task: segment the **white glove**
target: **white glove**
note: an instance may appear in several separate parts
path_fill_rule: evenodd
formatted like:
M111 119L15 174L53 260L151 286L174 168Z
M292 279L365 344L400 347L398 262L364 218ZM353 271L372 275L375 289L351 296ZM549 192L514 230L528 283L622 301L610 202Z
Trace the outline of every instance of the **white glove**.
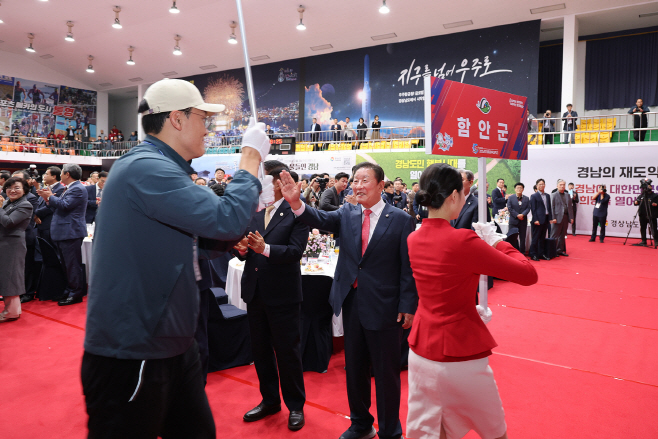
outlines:
M494 222L488 223L473 223L473 227L478 236L484 240L488 245L494 246L498 242L506 239L506 235L502 234L496 232L496 226Z
M491 321L492 317L492 312L490 308L488 307L484 308L484 307L480 305L476 305L476 308L478 313L485 324L489 323Z
M262 190L259 196L259 205L257 211L260 211L269 206L273 204L275 200L274 193L273 177L270 174L260 178Z
M270 153L270 142L265 130L266 125L263 123L256 123L254 118L251 116L248 128L243 135L242 142L242 147L249 147L255 149L260 153L262 161L265 161L266 156Z

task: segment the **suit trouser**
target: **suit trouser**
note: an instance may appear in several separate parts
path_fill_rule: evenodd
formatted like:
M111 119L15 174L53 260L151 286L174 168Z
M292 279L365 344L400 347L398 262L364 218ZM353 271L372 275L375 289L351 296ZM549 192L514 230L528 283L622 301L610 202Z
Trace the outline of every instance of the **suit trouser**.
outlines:
M110 439L155 439L159 437L166 439L203 439L216 437L216 431L213 417L204 388L197 345L194 340L185 353L170 358L149 360L133 360L110 358L85 352L82 361L81 375L88 416L89 439L105 438Z
M654 217L652 223L654 224L649 224L649 220L647 216L639 215L640 227L640 231L642 243L647 241L646 230L647 232L647 225L650 225L651 229L651 233L654 240L654 242L657 238L657 232L658 234L657 227L658 219Z
M568 129L564 130L567 131L564 135L564 143L567 144L569 143L574 144L575 142L575 132L572 127L572 129ZM571 138L571 141L568 140Z
M593 240L596 238L598 225L599 227L599 224L601 229L600 236L600 241L603 242L605 237L605 231L606 217L601 217L593 216L593 228L591 238Z
M359 317L357 299L358 289L352 288L342 305L343 316L347 390L352 428L360 432L369 430L375 421L369 410L371 403L371 366L375 379L377 412L379 427L379 439L398 438L402 433L399 412L401 394L400 379L402 329L401 325L389 329L379 330L369 330L363 327Z
M39 269L41 264L35 261L36 246L37 244L35 236L34 239L34 243L26 246L25 268L24 272L25 290L25 294L34 294L38 285L40 270Z
M577 204L574 203L573 206L573 210L574 216L572 226L572 235L575 235L576 233L576 227L577 209Z
M544 224L536 225L533 220L531 227L531 235L532 233L531 246L529 252L529 256L535 256L537 257L546 256L546 235L549 225L549 218L547 214Z
M274 405L280 403L279 389L279 380L281 387L281 393L285 404L290 411L302 411L305 403L305 392L301 354L301 303L297 303L278 305L267 305L258 296L258 291L256 297L248 303L247 311L254 362L259 381L259 387L265 405Z
M637 141L644 141L646 136L647 130L634 130L633 132L633 136L636 142ZM646 128L645 124L644 126L643 124L642 128ZM639 126L635 126L635 128L640 128Z
M552 225L550 237L556 239L557 249L557 253L561 252L566 253L566 242L565 237L568 232L568 228L569 224L568 215L564 215L561 223L556 223Z
M526 252L527 225L527 220L524 216L524 219L519 221L521 222L516 226L518 228L519 232L518 237L519 235L519 250L524 256Z
M215 299L214 295L210 289L205 289L199 292L200 296L200 308L197 328L194 336L198 345L201 368L201 373L205 384L207 379L209 360L208 322L209 317L210 301Z
M66 274L67 282L67 286L64 294L69 298L81 298L83 294L83 286L82 257L81 247L84 238L77 238L65 240L55 241L57 252Z

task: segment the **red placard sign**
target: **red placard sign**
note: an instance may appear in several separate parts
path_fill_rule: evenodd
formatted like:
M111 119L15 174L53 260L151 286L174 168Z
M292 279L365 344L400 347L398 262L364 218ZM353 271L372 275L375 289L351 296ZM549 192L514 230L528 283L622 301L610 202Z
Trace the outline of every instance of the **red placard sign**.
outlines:
M427 77L425 81L425 93L426 153L431 154L472 157L489 157L522 160L527 160L527 98L506 93L434 77Z

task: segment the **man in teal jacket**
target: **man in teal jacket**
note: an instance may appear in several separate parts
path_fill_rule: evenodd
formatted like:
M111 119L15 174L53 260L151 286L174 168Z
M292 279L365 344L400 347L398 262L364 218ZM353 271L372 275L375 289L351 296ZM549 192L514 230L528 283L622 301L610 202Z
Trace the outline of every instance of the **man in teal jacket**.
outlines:
M251 125L244 136L240 169L222 197L194 184L189 176L193 172L188 162L204 153L204 137L215 113L223 111L224 105L206 104L197 88L187 81L168 79L155 83L147 90L138 110L143 115L142 124L147 135L144 141L114 163L103 193L103 202L97 212L83 360L81 373L89 420L89 437L178 437L215 438L215 426L205 393L197 346L194 336L199 308L198 276L198 236L211 244L241 239L258 207L261 184L256 177L259 163L269 151L269 141L264 131L264 124Z

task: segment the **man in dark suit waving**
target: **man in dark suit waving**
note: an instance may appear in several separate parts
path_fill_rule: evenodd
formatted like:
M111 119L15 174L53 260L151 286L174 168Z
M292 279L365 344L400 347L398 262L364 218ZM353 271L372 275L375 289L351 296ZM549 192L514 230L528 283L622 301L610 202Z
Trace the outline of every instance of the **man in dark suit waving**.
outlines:
M305 392L301 354L301 315L302 287L300 261L308 240L309 227L297 220L291 210L289 203L283 199L277 182L280 172L289 168L281 162L273 160L264 162L265 173L274 177L276 203L255 214L247 230L248 234L236 247L240 258L246 261L241 283L242 298L248 305L247 309L254 362L260 384L260 391L263 399L260 404L245 414L243 418L246 422L258 421L281 410L279 383L284 401L289 410L288 429L295 431L301 429L305 423L303 409L305 402Z
M35 212L38 236L47 241L54 246L50 233L50 228L54 209L49 206L43 198L39 198L38 206ZM43 183L50 187L52 193L60 198L66 188L60 181L61 179L61 168L54 166L50 166L43 175Z
M299 188L285 170L281 174L281 191L298 219L312 227L341 233L341 251L330 295L330 302L336 316L343 310L347 391L350 410L351 427L341 435L341 439L361 439L374 437L373 418L369 411L371 400L371 366L374 373L380 438L400 438L402 433L399 417L401 345L402 331L410 327L417 307L418 298L408 256L407 237L414 229L414 219L405 212L385 203L380 197L384 184L384 170L378 165L366 161L355 166L353 188L357 204L346 203L337 211L325 212L305 207L299 199Z
M87 204L87 191L79 180L82 176L82 170L79 165L70 163L63 166L61 180L68 187L61 197L54 195L51 189L47 187L37 192L54 210L51 225L51 237L55 244L67 278L67 286L62 299L57 303L61 306L74 304L82 301L83 289L82 255L81 251L82 241L87 235L85 216Z
M545 180L540 178L536 181L537 191L530 198L530 202L532 217L532 226L531 224L532 239L529 254L532 260L539 261L539 258L547 260L551 259L547 256L546 241L546 236L550 223L553 223L550 196L544 192L545 186Z
M88 198L86 214L86 223L89 224L94 223L98 207L100 206L102 195L102 191L104 186L107 179L108 173L105 171L100 171L98 181L95 185L90 185L85 187L88 195Z
M530 201L528 197L523 195L524 187L524 183L519 182L514 186L515 194L510 195L507 201L507 206L509 213L509 227L518 229L519 240L519 249L521 253L525 255L526 247L527 225L527 215L530 211Z

